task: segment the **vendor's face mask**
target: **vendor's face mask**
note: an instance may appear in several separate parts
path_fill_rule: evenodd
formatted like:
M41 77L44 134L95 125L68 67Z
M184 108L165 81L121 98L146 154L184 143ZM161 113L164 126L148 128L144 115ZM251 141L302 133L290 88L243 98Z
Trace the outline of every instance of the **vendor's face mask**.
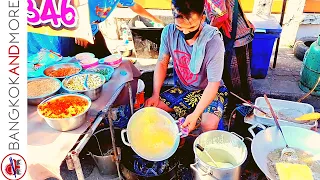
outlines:
M200 24L196 30L192 31L187 34L185 34L181 31L180 31L182 36L183 36L185 40L189 40L193 38L199 31L201 24Z
M195 36L199 31L205 17L204 15L199 17L199 15L195 13L191 13L190 16L186 17L187 16L182 15L177 12L173 10L173 14L175 18L175 24L180 33L185 40L189 40L195 37Z

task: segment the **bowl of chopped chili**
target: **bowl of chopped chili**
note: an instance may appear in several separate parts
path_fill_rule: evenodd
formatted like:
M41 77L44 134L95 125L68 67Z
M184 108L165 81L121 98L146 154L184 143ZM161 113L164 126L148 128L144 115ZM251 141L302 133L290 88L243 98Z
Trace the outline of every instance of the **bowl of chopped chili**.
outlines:
M68 131L76 129L83 125L87 120L87 115L92 103L90 98L82 94L59 94L48 98L43 101L38 105L37 110L38 114L45 120L50 127L59 131Z
M80 73L82 71L82 67L80 64L74 63L60 63L58 64L52 65L43 70L43 74L48 77L52 77L57 78L61 80L62 80L67 77L69 77L76 74Z

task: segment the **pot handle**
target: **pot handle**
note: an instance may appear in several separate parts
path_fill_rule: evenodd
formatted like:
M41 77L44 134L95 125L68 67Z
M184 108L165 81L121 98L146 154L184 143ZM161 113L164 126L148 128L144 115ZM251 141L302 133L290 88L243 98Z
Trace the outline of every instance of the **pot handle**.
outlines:
M241 141L244 141L244 138L236 133L234 132L229 132L232 134L238 137L238 139L239 137Z
M209 174L208 173L204 173L204 174L197 169L196 166L198 163L197 161L196 163L192 164L190 164L190 168L196 172L201 176L205 176Z
M128 146L132 146L131 145L130 143L126 141L125 136L126 132L127 134L127 129L123 129L121 132L121 138L124 144Z
M254 138L256 135L254 131L252 130L255 129L257 127L259 127L263 129L265 129L267 128L263 125L259 123L258 123L256 124L255 124L248 128L248 130L252 136Z

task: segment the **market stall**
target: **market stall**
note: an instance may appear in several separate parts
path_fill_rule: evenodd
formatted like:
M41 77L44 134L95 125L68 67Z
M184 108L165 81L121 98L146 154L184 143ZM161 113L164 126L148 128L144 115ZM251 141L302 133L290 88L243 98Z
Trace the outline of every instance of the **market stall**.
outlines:
M45 179L51 177L61 179L59 168L62 163L68 155L68 154L77 143L80 137L84 139L82 142L80 138L79 148L77 150L81 151L83 147L102 120L102 118L97 119L94 122L98 112L102 110L106 113L127 83L140 76L140 72L136 69L130 61L123 61L120 66L115 69L111 79L103 85L101 95L97 100L93 101L87 115L85 123L78 128L74 129L74 130L62 132L52 128L44 119L40 117L36 106L28 105L28 175L30 179ZM80 172L78 178L81 179L81 165L76 168L77 174ZM77 156L77 154L73 154L73 156Z

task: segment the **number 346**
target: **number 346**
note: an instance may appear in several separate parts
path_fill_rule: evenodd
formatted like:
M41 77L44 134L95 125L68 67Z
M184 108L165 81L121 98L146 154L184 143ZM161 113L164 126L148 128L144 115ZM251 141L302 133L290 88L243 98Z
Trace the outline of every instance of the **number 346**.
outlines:
M77 20L76 22L77 16L76 9L70 4L70 0L59 0L58 6L57 8L55 0L43 0L39 10L37 7L35 0L26 0L28 1L28 5L27 10L28 11L27 18L28 24L33 25L37 25L50 23L53 27L58 28L60 28L62 24L63 26L71 28L76 26Z

